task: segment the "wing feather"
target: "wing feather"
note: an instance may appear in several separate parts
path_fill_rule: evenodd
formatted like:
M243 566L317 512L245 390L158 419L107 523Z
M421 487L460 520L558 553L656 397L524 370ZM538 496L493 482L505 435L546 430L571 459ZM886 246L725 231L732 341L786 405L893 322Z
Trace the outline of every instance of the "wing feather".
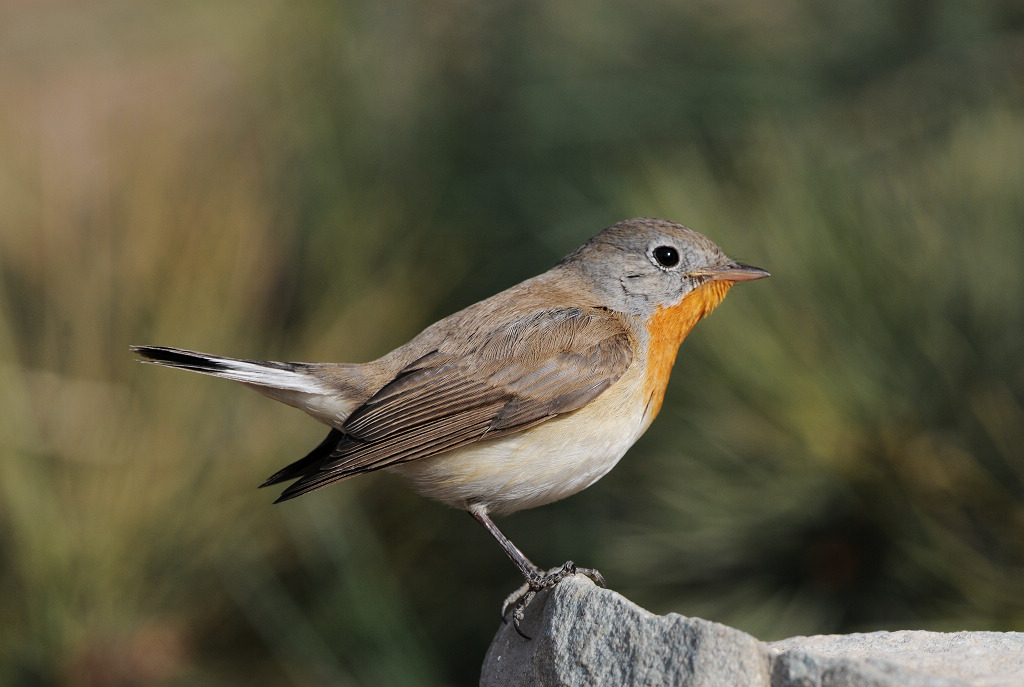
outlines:
M625 324L605 311L587 308L564 308L537 311L478 337L479 343L468 351L435 350L411 363L348 417L333 451L281 494L281 500L299 495L353 475L435 455L485 438L489 439L521 431L553 417L580 409L617 381L632 363L632 348Z

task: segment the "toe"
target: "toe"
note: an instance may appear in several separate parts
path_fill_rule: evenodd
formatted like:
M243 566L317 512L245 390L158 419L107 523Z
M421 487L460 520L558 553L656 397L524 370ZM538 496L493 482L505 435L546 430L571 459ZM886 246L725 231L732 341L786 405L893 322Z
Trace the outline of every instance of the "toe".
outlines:
M605 579L601 573L595 569L587 568L577 568L576 573L584 575L602 587L608 587Z

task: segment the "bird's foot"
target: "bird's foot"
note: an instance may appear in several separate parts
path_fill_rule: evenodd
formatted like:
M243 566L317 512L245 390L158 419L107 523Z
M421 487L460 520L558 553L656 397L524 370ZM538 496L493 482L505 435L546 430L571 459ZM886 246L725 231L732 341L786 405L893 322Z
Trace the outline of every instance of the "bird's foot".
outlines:
M517 634L528 640L532 639L521 630L521 623L525 616L525 610L541 590L553 587L568 576L579 574L586 576L600 586L605 587L606 583L602 575L595 569L578 567L570 560L562 565L545 572L535 567L533 574L528 576L526 582L506 598L502 605L501 614L503 622L507 622L508 609L512 608L512 621Z

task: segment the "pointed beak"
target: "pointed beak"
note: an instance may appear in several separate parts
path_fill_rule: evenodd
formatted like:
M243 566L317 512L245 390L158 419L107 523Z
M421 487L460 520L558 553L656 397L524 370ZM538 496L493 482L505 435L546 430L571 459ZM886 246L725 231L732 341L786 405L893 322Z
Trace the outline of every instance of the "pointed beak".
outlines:
M757 267L736 263L731 263L718 267L705 269L691 274L708 277L714 280L735 282L756 280L770 276L769 272L763 269Z

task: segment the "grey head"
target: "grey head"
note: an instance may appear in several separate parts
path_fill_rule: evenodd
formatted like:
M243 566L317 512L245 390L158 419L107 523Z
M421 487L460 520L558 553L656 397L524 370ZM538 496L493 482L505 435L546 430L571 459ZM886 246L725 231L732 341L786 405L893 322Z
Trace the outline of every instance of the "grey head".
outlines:
M716 280L732 282L753 280L768 276L766 270L737 263L729 258L716 244L703 235L682 225L667 220L654 218L637 218L620 222L602 231L565 258L559 265L579 272L610 308L623 312L648 317L658 309L676 305L690 292L705 283Z

